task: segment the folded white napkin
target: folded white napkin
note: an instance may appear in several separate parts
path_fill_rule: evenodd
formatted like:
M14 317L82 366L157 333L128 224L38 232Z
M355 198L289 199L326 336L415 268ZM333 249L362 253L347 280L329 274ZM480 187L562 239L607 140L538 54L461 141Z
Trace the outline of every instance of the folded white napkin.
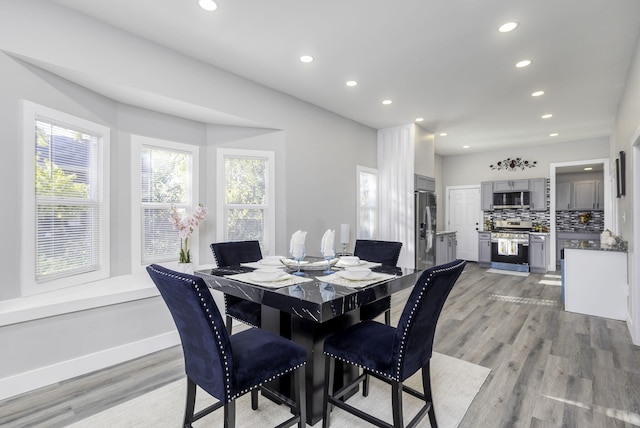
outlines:
M290 245L290 253L294 259L303 258L306 252L305 249L305 244L306 236L307 232L299 230L294 232L291 238Z
M333 257L335 254L335 249L334 245L335 237L335 230L328 229L324 234L321 241L321 254L325 257Z

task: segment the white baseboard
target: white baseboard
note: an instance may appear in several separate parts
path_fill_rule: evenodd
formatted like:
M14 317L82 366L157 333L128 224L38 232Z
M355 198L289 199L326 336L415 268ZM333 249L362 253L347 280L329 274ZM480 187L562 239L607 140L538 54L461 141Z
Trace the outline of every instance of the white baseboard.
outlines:
M46 386L111 366L180 344L180 339L178 333L174 331L127 344L86 355L52 365L0 379L0 400L8 398Z

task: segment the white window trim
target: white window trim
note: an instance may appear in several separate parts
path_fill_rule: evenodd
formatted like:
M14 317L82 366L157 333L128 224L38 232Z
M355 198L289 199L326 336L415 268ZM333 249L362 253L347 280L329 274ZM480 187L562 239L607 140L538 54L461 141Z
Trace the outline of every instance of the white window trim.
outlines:
M199 193L199 146L136 135L132 135L131 140L132 146L131 184L131 252L132 258L131 265L133 274L144 272L149 263L142 263L142 215L140 207L141 201L141 192L140 185L141 175L140 171L141 151L142 146L149 146L191 153L192 158L191 173L191 193L190 197L191 215L198 203ZM189 246L192 260L197 263L199 257L198 230L189 238ZM175 260L176 264L180 254L176 254ZM168 266L176 269L177 266Z
M357 191L356 198L356 239L361 238L359 235L361 229L360 226L360 212L361 208L360 199L360 192L361 184L360 179L361 173L367 173L372 174L378 177L378 170L373 168L357 165L356 166L356 187ZM379 225L376 223L375 228L373 235L374 237L378 235ZM376 211L378 210L378 206L376 206ZM378 216L375 217L379 220Z
M275 152L255 150L222 148L218 148L216 152L216 218L218 219L216 229L216 235L219 242L224 241L225 233L224 228L226 224L224 214L225 203L224 199L225 193L225 176L224 161L225 157L267 158L268 168L266 180L267 192L267 207L264 220L265 227L264 234L264 246L266 255L275 255Z
M27 296L91 282L108 278L110 274L110 208L109 204L110 190L109 184L110 158L110 129L102 125L65 113L24 100L22 102L23 179L22 206L22 274L21 283L23 296ZM100 269L90 272L57 279L38 284L35 275L36 227L34 187L35 189L35 165L34 161L35 123L36 116L41 116L82 128L102 135L102 142L98 147L99 173L102 189L100 215L101 221L99 234L100 244Z

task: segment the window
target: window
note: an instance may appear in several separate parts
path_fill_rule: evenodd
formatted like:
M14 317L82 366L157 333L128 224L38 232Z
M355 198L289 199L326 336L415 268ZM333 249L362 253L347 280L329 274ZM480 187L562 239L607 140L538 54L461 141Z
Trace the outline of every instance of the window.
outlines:
M274 196L274 153L265 151L218 149L217 158L218 206L218 227L217 234L220 241L259 240L264 254L272 254L275 250L275 243L273 238L275 231Z
M169 212L171 205L175 205L178 210L192 214L197 203L197 183L198 147L190 145L133 135L132 142L134 163L132 177L136 187L132 194L134 211L133 226L135 236L132 242L133 248L134 271L152 263L178 260L180 248L180 239L170 220ZM195 237L193 234L190 247L192 256L196 256L197 248Z
M23 294L32 294L109 277L108 163L109 129L103 126L60 112L25 101L23 105L24 167L24 212L25 224L23 228Z
M371 239L375 238L377 231L377 170L360 166L357 166L357 186L358 190L357 201L357 211L358 215L357 222L357 238L362 239Z

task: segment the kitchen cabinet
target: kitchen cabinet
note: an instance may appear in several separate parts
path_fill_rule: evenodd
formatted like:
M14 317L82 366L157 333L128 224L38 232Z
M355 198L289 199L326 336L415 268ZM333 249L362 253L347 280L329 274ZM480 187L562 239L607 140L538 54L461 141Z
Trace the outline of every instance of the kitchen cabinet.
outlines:
M547 273L547 268L549 257L549 246L547 245L548 235L544 234L537 234L531 233L529 236L529 268L531 273Z
M578 181L556 183L556 210L604 210L604 188L602 180L576 180Z
M457 247L456 234L455 232L439 232L436 236L436 265L444 264L456 260L456 255Z
M491 211L493 203L493 182L481 182L481 209L484 211Z
M433 178L416 174L414 178L414 190L422 190L431 192L435 192L435 179Z
M604 208L602 201L604 195L602 182L595 180L582 180L573 182L572 196L573 204L573 209L580 210L601 210ZM600 197L600 193L602 193L602 197Z
M491 259L491 232L478 232L478 246L479 244L478 253L478 265L482 267L490 267Z
M529 180L525 179L521 179L519 180L513 180L497 181L493 182L493 191L496 192L525 191L529 191Z
M561 255L561 251L565 242L574 240L577 241L592 241L595 245L599 246L600 242L600 233L596 232L557 232L556 237L556 264L560 266Z
M571 210L571 191L572 183L568 182L562 182L560 183L556 183L556 210L560 211L565 210Z
M596 206L595 210L604 210L604 181L597 180L596 185L596 201L595 199Z
M529 181L530 199L530 203L529 203L531 211L547 211L547 182L546 178L540 178L538 179L530 179Z

